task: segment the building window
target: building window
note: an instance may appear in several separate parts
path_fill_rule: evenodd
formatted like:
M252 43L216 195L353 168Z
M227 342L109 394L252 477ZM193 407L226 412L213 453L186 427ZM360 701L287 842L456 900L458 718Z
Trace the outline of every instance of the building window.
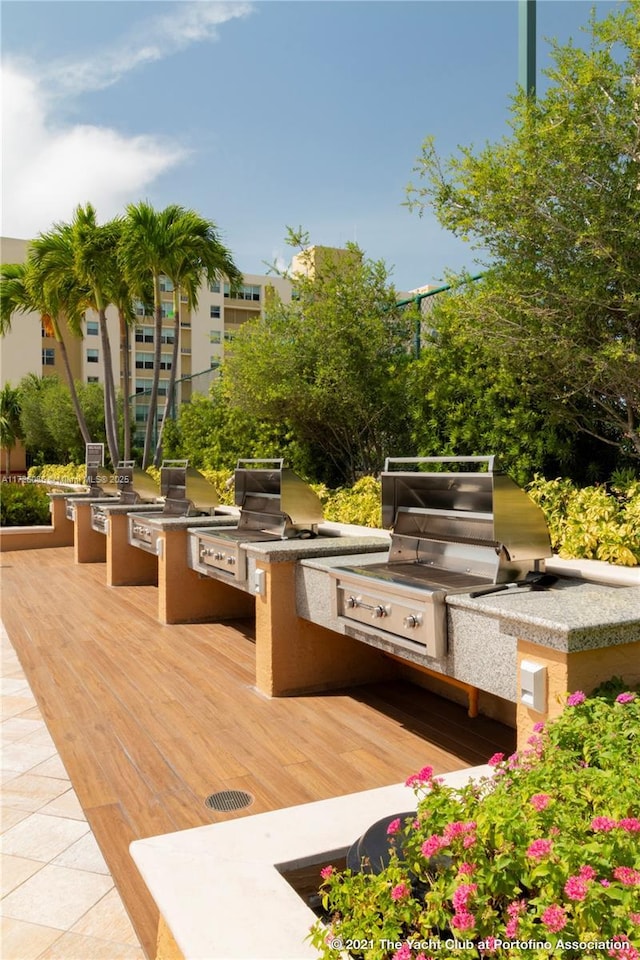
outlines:
M235 340L236 333L237 332L233 331L228 330L224 332L224 340L227 342L231 342L234 338Z
M174 319L174 308L172 302L162 302L161 306L162 308L162 319Z
M87 383L98 383L99 381L99 377L97 376L88 376L87 379Z
M52 348L46 348L42 350L42 365L45 366L55 365L55 350Z
M229 283L224 283L224 297L240 300L259 302L261 298L261 287L257 285L244 284L238 288L231 289Z
M143 317L147 315L144 304L140 300L134 301L134 311L136 315Z
M86 352L86 358L88 363L99 363L99 353L98 349L89 348Z
M174 288L172 281L166 276L161 276L159 281L160 285L160 290L163 292L173 292Z
M135 353L135 368L137 369L154 370L154 356L150 353ZM161 357L159 367L162 370L171 370L172 366L172 357L168 354L163 354Z
M210 292L215 293L220 293L221 291L221 287L219 282L213 282L209 284L209 288Z
M97 336L99 333L99 323L96 321L86 321L86 331L87 335L92 336Z
M210 343L214 343L217 344L221 343L221 330L210 330Z
M152 327L137 327L135 331L135 341L145 343L153 343L154 337L154 331Z
M219 319L221 316L221 306L211 305L210 308L210 319Z

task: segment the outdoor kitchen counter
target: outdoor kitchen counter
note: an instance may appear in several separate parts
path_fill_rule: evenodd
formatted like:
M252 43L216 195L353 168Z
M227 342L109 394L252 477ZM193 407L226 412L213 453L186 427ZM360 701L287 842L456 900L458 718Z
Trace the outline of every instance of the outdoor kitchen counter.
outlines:
M371 560L371 553L380 553L388 551L389 540L379 536L364 536L342 535L337 532L325 533L320 527L317 537L310 539L292 539L280 541L252 542L244 545L249 557L261 562L273 564L324 557L328 558L339 557L344 563L344 555L351 555L355 551L361 551Z
M542 592L530 592L516 589L476 598L463 594L454 595L447 598L448 607L466 611L473 616L499 618L501 632L517 635L520 639L568 653L640 641L640 586L614 587L567 578L559 578L557 584Z
M519 741L524 744L535 723L558 713L568 691L591 690L612 676L622 676L628 684L640 683L640 585L610 585L591 582L575 577L560 577L550 590L531 592L515 590L471 599L467 594L454 594L446 597L449 642L446 655L439 660L411 650L402 653L407 672L416 668L475 687L484 693L516 704ZM344 637L345 642L354 639L395 657L399 648L382 629L363 629L338 617L330 571L341 566L366 566L380 558L362 553L358 556L324 557L301 560L296 571L296 605L298 616ZM522 661L527 667L542 668L544 694L534 710L527 704L523 694ZM626 570L621 584L633 583Z

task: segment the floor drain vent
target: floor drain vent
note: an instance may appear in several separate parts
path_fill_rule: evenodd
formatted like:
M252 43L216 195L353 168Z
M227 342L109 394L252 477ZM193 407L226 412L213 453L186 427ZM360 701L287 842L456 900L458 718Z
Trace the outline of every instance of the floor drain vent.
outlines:
M249 805L254 801L252 795L244 791L236 790L225 790L213 794L207 797L205 801L205 805L210 808L217 811L230 811L240 809Z

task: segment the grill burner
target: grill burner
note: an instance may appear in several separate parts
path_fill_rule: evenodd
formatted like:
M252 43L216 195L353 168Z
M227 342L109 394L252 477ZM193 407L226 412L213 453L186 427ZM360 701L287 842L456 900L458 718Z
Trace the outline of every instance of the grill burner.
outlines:
M347 633L373 645L390 647L433 658L442 658L446 654L447 638L445 597L449 594L478 591L496 584L508 584L543 571L543 558L552 555L543 511L508 477L494 471L494 457L388 458L382 478L382 525L394 529L387 562L332 569L331 574L335 581L334 612L341 620ZM426 472L426 464L487 463L487 472ZM391 464L410 464L415 469L399 470ZM354 621L367 627L356 630L346 626Z
M322 506L318 497L293 471L283 466L284 460L240 459L235 472L235 502L241 509L237 528L218 532L206 531L192 534L190 566L202 573L212 575L212 568L244 584L247 578L246 551L241 547L241 543L278 541L294 538L310 538L316 536L317 526L323 519Z

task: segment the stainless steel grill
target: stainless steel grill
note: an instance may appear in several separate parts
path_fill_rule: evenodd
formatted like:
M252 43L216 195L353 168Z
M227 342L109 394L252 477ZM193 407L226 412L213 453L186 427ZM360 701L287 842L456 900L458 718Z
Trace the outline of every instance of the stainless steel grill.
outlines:
M89 489L85 492L74 494L70 494L65 500L65 514L68 520L75 521L75 501L82 500L102 498L108 498L109 494L103 489L102 482L103 468L93 465L86 465L85 470L85 483Z
M160 474L161 494L164 498L163 507L156 512L134 513L129 516L128 540L130 544L157 555L157 542L162 532L161 527L146 521L161 518L185 518L185 527L189 518L213 512L218 504L218 498L215 489L203 475L188 465L188 460L167 460L162 463Z
M220 572L237 582L244 583L247 577L246 551L242 548L241 543L276 541L285 539L314 537L323 518L321 501L310 487L290 469L284 466L284 460L243 459L238 461L235 473L235 502L241 509L238 525L233 530L192 532L190 542L190 566L199 572L212 575L214 570Z
M159 492L157 485L150 475L135 466L134 461L120 461L112 477L109 478L109 486L115 486L117 496L97 500L91 504L91 525L93 530L100 533L106 534L108 526L109 508L115 506L129 506L132 510L141 506L145 497L156 498Z
M382 477L382 525L393 530L388 561L334 569L334 612L345 626L359 624L359 629L345 631L367 642L386 641L400 653L403 649L438 659L446 654L447 640L445 597L449 594L469 592L496 584L506 584L542 574L544 558L552 554L543 512L508 476L494 471L494 457L388 458ZM463 472L462 465L485 463L487 472ZM435 465L458 465L457 472L432 472Z

